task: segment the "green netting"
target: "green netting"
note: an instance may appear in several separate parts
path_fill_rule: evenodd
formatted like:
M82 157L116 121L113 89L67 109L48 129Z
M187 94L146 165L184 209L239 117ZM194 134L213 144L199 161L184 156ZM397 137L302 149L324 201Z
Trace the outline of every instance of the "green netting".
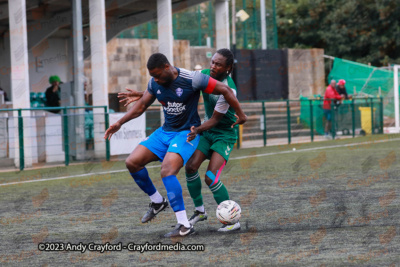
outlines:
M353 108L351 100L344 100L337 104L333 105L332 121L334 122L334 126L332 126L336 133L340 133L344 135L351 135L353 127L353 115L354 117L354 126L355 132L362 129L362 114L359 108L365 108L373 110L373 117L366 118L372 127L372 129L363 129L365 132L370 130L375 133L379 133L383 132L383 117L381 113L381 100L378 98L371 99L371 98L360 98L354 100L354 115L351 108ZM306 97L300 96L300 120L305 128L310 128L312 123L315 134L324 135L324 126L325 120L322 105L323 107L323 98L319 95L314 95L311 101ZM310 104L312 104L312 122L311 121L311 113ZM373 119L373 123L371 125L371 119Z
M337 81L343 78L346 82L346 87L348 94L353 94L354 90L358 94L365 94L374 97L379 96L379 89L381 92L381 96L385 98L384 114L385 116L394 117L393 92L394 75L392 69L386 69L374 67L359 63L338 58L334 58L333 67L328 77L328 81L333 79Z

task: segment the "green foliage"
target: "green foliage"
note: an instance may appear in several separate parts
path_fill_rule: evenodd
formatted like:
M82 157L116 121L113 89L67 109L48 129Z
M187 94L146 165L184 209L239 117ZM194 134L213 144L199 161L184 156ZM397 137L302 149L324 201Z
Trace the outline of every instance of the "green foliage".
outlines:
M296 48L325 48L325 54L366 64L370 63L375 66L386 65L390 63L400 62L400 49L396 49L400 44L400 2L396 0L288 0L284 1L277 1L279 40L279 47Z

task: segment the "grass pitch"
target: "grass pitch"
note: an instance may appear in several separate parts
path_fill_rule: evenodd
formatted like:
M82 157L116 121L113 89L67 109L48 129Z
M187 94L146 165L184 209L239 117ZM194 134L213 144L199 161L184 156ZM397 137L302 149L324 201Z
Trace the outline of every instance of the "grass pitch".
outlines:
M177 222L171 208L163 212L151 223L141 225L140 220L148 208L149 199L136 185L125 169L124 162L97 162L71 166L16 172L0 173L0 241L0 266L119 266L156 265L191 266L195 265L254 266L400 266L400 175L399 158L400 136L388 135L377 136L306 144L235 150L222 174L221 179L228 189L231 199L238 202L242 207L241 231L227 234L216 232L220 225L215 216L216 204L210 191L204 183L202 193L209 219L196 225L196 235L174 240L161 238ZM119 252L40 252L37 247L40 242L87 243L153 243L174 244L179 241L185 244L205 244L205 252L130 252L126 250ZM157 189L166 197L165 190L160 177L160 163L149 164L148 170ZM185 172L181 171L178 177L182 185L187 212L190 217L194 208L186 187ZM207 162L199 169L203 180ZM58 177L62 179L44 181Z

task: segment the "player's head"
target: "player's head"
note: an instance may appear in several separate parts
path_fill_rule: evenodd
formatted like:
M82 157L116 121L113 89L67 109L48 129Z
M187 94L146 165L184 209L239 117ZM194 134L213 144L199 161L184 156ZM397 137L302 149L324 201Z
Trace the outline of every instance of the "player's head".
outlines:
M330 83L330 86L333 88L337 87L336 86L336 81L332 79Z
M232 72L233 68L234 57L232 52L228 49L224 48L223 49L219 49L213 56L211 60L210 69L210 76L215 79L219 80L223 80L224 79Z
M160 53L155 53L150 56L147 63L147 67L151 76L152 76L157 83L163 86L167 86L174 80L174 76L173 71L169 62L165 55L164 55Z

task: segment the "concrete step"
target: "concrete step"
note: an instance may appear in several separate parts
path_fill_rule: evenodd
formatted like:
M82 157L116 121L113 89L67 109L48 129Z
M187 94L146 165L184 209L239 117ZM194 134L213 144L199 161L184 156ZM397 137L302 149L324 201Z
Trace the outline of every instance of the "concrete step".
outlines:
M0 158L0 168L3 167L7 167L14 166L14 159L6 158Z
M275 108L286 107L286 101L268 102L266 100L265 105L265 107L268 108ZM257 107L262 106L262 102L253 102L249 103L245 102L241 102L242 107L243 106L250 107ZM300 107L300 102L298 101L291 101L290 104L291 107Z
M285 116L272 116L270 117L266 117L266 123L267 125L284 124L286 125L287 123L287 117ZM248 119L245 125L252 123L255 123L260 124L260 116L248 116ZM290 118L291 123L297 123L297 116L291 116L291 120Z
M254 140L263 138L263 133L264 132L260 131L259 132L245 133L242 135L243 141ZM267 130L267 139L272 138L280 138L287 137L287 130L283 130L281 131L274 131L268 132ZM291 131L291 137L304 136L309 136L310 134L310 130L308 129L298 129Z
M266 108L266 114L277 114L282 113L286 114L287 112L286 106L281 106L283 107L275 108ZM242 110L243 109L245 113L253 113L262 114L262 107L248 107L242 106ZM300 107L291 107L290 110L291 113L300 113Z
M268 125L267 123L267 132L280 131L287 130L287 126L286 124L274 125ZM247 122L243 128L243 131L244 133L261 131L259 123L258 125L247 125ZM303 125L300 125L296 123L292 123L291 126L291 130L303 129L307 129L308 128L303 128Z

